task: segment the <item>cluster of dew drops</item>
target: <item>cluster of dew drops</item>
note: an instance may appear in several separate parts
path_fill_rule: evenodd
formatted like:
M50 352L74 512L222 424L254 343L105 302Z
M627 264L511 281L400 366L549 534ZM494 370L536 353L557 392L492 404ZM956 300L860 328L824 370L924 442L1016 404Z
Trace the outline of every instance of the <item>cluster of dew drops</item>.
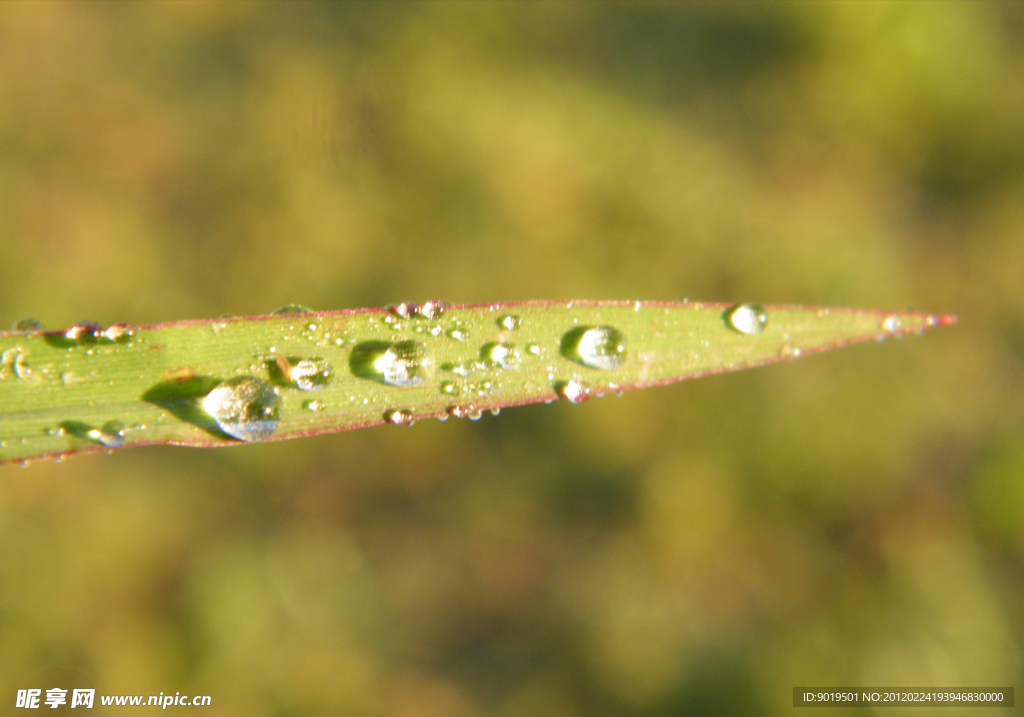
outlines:
M219 383L199 403L225 434L240 441L257 442L273 436L281 422L281 389L255 376L243 375ZM395 387L418 386L434 374L433 360L424 344L414 339L389 343L380 341L363 350L358 345L353 351L352 366L357 375ZM610 371L621 367L628 356L625 334L611 325L575 327L563 335L559 351L565 358L592 369ZM316 357L294 359L276 354L270 363L285 385L307 393L321 390L330 382L332 369L327 359ZM524 358L518 346L507 339L483 344L479 360L444 366L453 375L466 378L479 369L515 370ZM94 322L81 322L64 332L64 339L77 345L124 344L131 341L135 330L128 324L117 324L104 329ZM733 306L723 314L728 328L744 335L760 335L768 324L768 313L758 304L743 303ZM447 308L442 301L429 301L421 305L409 301L390 307L382 322L397 330L405 322L423 319L432 322L441 318ZM110 420L101 427L87 427L76 434L110 449L123 444L128 429L120 420ZM0 379L11 373L19 379L33 378L21 346L0 353ZM555 381L554 372L547 375L557 396L580 404L592 395L592 389L582 380ZM467 325L457 320L446 330L436 323L427 330L436 337L444 333L454 341L465 342L469 337ZM449 416L479 420L483 411L472 403L449 406L439 418L444 421ZM392 407L383 412L383 421L399 425L413 425L415 418L412 409ZM506 339L523 324L520 315L505 314L496 321ZM277 308L271 315L299 315L316 313L303 306L292 304ZM27 319L17 322L12 330L29 334L43 331L38 321ZM446 379L438 384L442 393L455 399L461 392L460 383ZM884 320L882 327L887 333L898 333L903 327L898 317L892 316ZM527 356L541 356L541 345L531 341L524 346ZM302 403L310 411L322 411L325 403L313 398ZM481 396L489 394L490 381L473 386ZM783 355L800 356L800 350L785 345ZM65 435L65 428L58 428L54 435ZM637 301L634 308L639 311L643 303ZM226 324L214 324L215 331Z

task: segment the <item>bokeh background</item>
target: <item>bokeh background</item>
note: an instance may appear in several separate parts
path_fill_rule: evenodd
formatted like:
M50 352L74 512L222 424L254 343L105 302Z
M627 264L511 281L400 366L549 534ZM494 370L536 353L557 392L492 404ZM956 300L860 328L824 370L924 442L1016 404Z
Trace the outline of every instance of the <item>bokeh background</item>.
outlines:
M289 302L330 310L436 297L453 303L545 298L748 300L958 313L960 324L914 337L575 406L566 402L508 410L497 418L365 430L269 445L213 450L154 448L0 469L0 707L6 715L19 688L92 687L105 694L211 694L207 715L414 717L790 714L794 685L985 686L1022 685L1024 600L1024 5L1011 2L670 3L632 2L25 2L0 4L0 324L32 316L54 329L87 319L110 325L263 313Z

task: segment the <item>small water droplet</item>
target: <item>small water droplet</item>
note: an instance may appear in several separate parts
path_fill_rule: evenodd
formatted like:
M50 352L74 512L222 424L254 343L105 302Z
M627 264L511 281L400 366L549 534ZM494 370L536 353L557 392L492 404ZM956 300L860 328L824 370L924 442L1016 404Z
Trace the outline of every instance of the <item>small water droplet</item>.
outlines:
M642 306L642 302L638 300L637 300L634 305L634 312L639 312Z
M466 341L469 337L468 332L462 329L456 328L452 328L447 331L447 335L452 338L458 341L462 342Z
M12 330L19 332L37 332L42 330L43 328L40 322L33 318L26 318L18 321L13 325Z
M114 448L123 444L126 436L126 428L123 422L116 420L111 420L106 423L99 429L94 428L87 431L85 436L109 448Z
M472 420L478 420L482 415L482 411L472 404L461 406L450 406L447 410L448 414L457 418L469 418Z
M564 357L591 368L606 370L618 369L626 359L626 340L622 332L612 326L600 326L596 327L579 327L564 334L561 346L561 352Z
M746 335L753 335L760 334L767 324L768 318L767 312L758 304L739 304L729 310L726 314L726 319L729 326L737 331Z
M575 404L579 404L588 400L591 394L590 388L582 382L574 379L566 382L560 382L555 385L555 390L561 398L566 399Z
M541 353L541 348L539 344L535 342L531 342L526 344L526 349L528 353L535 356L539 356Z
M500 408L495 407L497 408L494 408L490 409L490 413L494 416L498 416L500 413Z
M393 313L404 319L409 319L415 316L419 313L420 308L418 304L414 302L403 302L398 304L389 306L388 309Z
M414 419L411 410L405 409L390 409L384 412L384 418L385 422L399 425L410 426L414 424Z
M211 391L202 401L203 408L214 419L221 430L228 435L241 441L254 442L268 438L275 432L280 424L280 398L277 390L262 380L246 376L230 379Z
M484 361L488 361L504 369L514 369L519 367L520 363L520 357L519 352L515 345L510 343L488 343L483 346L481 350L481 357Z
M318 400L307 400L302 404L305 409L315 412L319 412L325 410L325 402Z
M459 395L460 391L459 387L456 383L449 381L445 381L440 384L441 392L445 394L454 396Z
M420 307L420 314L425 318L429 320L440 318L447 308L443 302L438 300L429 300Z
M779 354L780 358L796 358L802 356L802 349L796 347L789 343L785 343L781 348Z
M297 388L304 391L319 391L331 381L331 368L329 363L326 359L318 357L303 359L290 359L279 355L275 361L277 366L285 380L290 383L294 383Z
M89 342L94 341L101 335L101 328L97 323L87 321L85 322L80 322L66 331L64 336L68 339L80 342Z
M297 304L287 304L277 308L269 314L275 316L288 315L298 315L315 313L311 308ZM231 315L226 315L221 318L227 318Z
M882 327L886 332L895 333L899 331L903 328L903 323L899 316L891 315L882 322Z
M506 330L511 331L518 329L522 322L521 316L510 314L499 317L497 322L499 326Z

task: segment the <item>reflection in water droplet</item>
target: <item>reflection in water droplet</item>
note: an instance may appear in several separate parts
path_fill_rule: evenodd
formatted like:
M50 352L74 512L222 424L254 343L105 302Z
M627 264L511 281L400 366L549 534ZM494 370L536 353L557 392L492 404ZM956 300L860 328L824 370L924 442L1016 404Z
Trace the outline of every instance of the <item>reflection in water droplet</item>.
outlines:
M115 420L111 420L104 424L101 429L91 429L86 432L87 437L102 444L106 447L111 448L118 447L124 443L126 432L126 427L121 421Z
M561 341L561 352L564 357L591 368L609 370L620 368L626 357L626 342L623 333L612 326L599 326L597 327L578 327L566 333Z
M507 330L512 331L516 330L521 325L522 321L520 316L509 314L501 317L497 320L498 325Z
M384 412L384 419L386 422L398 425L411 426L414 424L414 420L412 412L407 409L390 409Z
M297 304L287 304L277 308L270 313L274 316L310 314L315 312L311 308ZM231 316L226 314L223 318L228 318Z
M214 419L221 430L228 435L241 441L254 442L268 438L275 432L280 424L280 398L276 389L259 379L244 376L228 380L210 392L202 401L203 408Z
M440 318L446 309L446 305L442 301L436 300L429 300L420 307L420 314L425 318L429 320Z
M287 382L294 383L297 388L304 391L319 391L331 381L331 368L329 363L325 358L316 357L305 359L289 359L279 355L276 359L277 367Z
M743 334L750 335L760 334L767 324L768 318L767 312L758 304L741 304L732 308L727 312L726 317L729 326Z
M39 321L33 318L26 318L18 321L13 325L12 330L19 332L34 332L41 331L43 327Z
M483 346L481 350L481 357L484 361L488 361L504 369L514 369L519 367L520 363L520 359L519 352L515 345L510 343L488 343Z
M555 385L555 389L559 396L575 404L583 403L590 398L590 388L585 384L576 380L571 380L567 382L560 382Z

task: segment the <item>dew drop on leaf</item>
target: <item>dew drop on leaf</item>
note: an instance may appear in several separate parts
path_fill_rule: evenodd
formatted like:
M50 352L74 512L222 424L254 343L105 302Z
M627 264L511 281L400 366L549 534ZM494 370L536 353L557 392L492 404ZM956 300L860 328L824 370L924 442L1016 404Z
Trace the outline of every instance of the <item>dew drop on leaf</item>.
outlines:
M520 357L519 352L515 345L510 343L487 343L481 350L481 358L494 364L504 369L514 369L519 367L520 363Z
M319 391L331 381L331 368L329 363L325 358L316 357L296 360L279 356L276 360L277 365L286 381L293 384L299 389L305 391Z
M296 304L287 304L277 308L270 313L275 316L286 315L297 315L315 313L312 309L302 305ZM225 317L230 317L230 315L225 315Z
M567 382L559 382L554 388L560 397L568 400L574 404L579 404L584 402L589 399L591 393L589 387L585 384L576 380L571 380Z
M509 331L515 331L522 323L521 317L517 315L507 314L499 318L497 322L500 327Z
M727 319L729 326L737 331L746 335L753 335L760 334L767 324L768 318L767 312L758 304L740 304L727 311Z
M420 309L419 305L414 302L403 302L398 304L389 306L388 309L393 313L407 320L414 317L419 313Z
M262 380L247 376L243 376L226 381L210 392L202 401L202 407L216 422L219 428L228 435L241 441L254 442L266 439L276 431L280 424L280 398L277 390Z
M94 428L87 431L86 436L108 448L114 448L123 444L125 439L126 432L126 428L124 423L118 420L112 420L107 422L99 429Z
M355 347L350 358L350 367L357 376L382 382L389 385L401 387L409 387L418 385L432 374L433 360L424 344L411 340L390 344L379 342L368 342Z
M384 420L388 423L399 425L410 426L414 424L414 420L412 412L406 409L390 409L384 413Z
M130 324L120 323L111 326L102 332L103 339L113 342L122 341L130 339L134 334L134 329Z
M97 323L89 321L80 322L66 331L64 336L68 339L80 342L94 342L101 333L101 328Z
M579 327L564 334L561 346L561 352L564 357L591 368L606 370L611 370L621 367L626 357L626 340L622 332L612 326L600 326L596 327Z
M446 309L446 305L442 301L436 300L429 300L420 307L420 314L425 318L429 320L440 318Z
M26 318L18 321L13 325L12 330L19 332L34 332L41 331L43 328L40 322L33 318Z

